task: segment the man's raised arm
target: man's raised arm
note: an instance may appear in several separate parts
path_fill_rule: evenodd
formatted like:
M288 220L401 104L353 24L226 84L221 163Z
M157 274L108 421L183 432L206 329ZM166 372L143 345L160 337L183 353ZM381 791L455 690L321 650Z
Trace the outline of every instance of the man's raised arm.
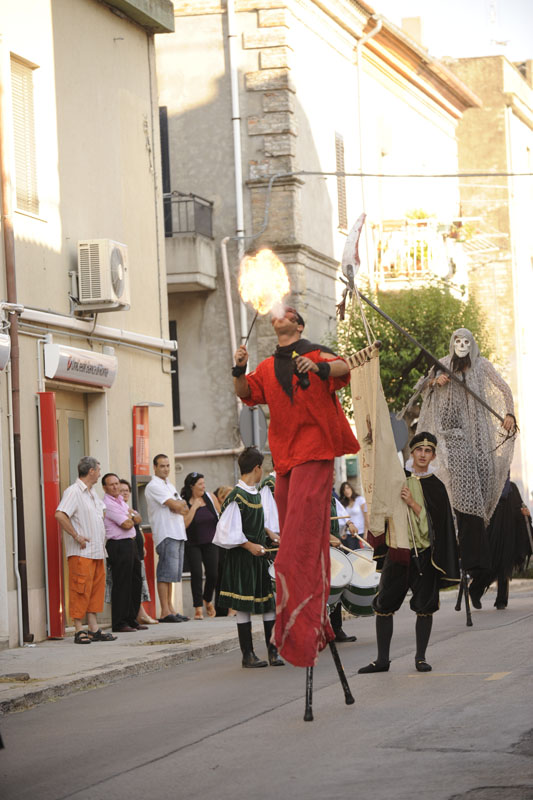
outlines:
M251 392L246 376L246 367L248 360L248 353L245 345L241 345L235 353L235 365L232 370L235 394L242 399L250 396Z

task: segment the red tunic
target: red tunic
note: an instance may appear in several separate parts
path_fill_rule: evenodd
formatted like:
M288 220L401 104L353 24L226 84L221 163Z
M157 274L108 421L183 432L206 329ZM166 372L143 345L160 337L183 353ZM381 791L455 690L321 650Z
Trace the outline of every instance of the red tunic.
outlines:
M358 452L359 446L334 392L348 384L349 374L323 381L314 372L309 372L310 386L305 390L298 386L296 374L293 378L293 395L292 402L279 383L274 373L274 357L269 357L259 364L255 371L246 376L252 394L242 401L249 406L267 403L270 411L269 442L276 473L285 475L295 466L312 461L331 460L335 457ZM335 357L324 359L320 357L320 350L305 353L305 357L315 362L336 360Z

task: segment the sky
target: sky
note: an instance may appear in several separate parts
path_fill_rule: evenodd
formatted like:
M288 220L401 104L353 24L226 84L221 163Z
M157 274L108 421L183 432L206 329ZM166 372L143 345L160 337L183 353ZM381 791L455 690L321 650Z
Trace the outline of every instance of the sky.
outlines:
M422 17L422 42L432 56L439 58L447 56L456 58L493 55L505 55L511 62L533 59L533 0L369 0L376 13L381 13L400 28L402 17Z

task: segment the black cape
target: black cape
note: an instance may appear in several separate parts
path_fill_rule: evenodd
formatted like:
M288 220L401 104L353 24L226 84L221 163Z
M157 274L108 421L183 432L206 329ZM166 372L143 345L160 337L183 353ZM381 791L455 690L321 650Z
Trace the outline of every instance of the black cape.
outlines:
M429 535L432 553L432 562L440 577L439 585L444 588L460 581L460 575L458 553L452 510L444 483L433 474L419 479L424 497L428 518ZM406 476L411 477L412 473L406 470Z
M531 548L529 540L526 517L521 513L522 501L518 488L514 483L510 482L508 492L501 497L489 524L487 531L491 556L491 567L492 581L501 573L507 578L511 578L514 569L521 570L525 568L531 555Z
M275 375L279 383L292 402L293 392L293 383L292 379L295 372L295 362L293 356L293 352L302 355L317 350L336 355L331 349L323 345L312 343L305 339L301 339L286 346L277 346L274 355L274 367ZM301 374L295 373L299 375L298 381L301 389L306 389L309 385L309 376L305 373Z

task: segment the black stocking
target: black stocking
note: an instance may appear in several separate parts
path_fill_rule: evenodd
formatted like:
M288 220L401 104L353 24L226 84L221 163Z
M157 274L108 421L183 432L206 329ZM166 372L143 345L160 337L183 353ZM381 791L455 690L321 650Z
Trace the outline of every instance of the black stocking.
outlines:
M389 661L390 645L393 633L393 614L385 616L376 615L376 631L378 651L377 660L377 664L388 664Z
M416 623L416 653L415 660L425 660L426 650L430 637L432 626L432 615L424 616L417 616Z

